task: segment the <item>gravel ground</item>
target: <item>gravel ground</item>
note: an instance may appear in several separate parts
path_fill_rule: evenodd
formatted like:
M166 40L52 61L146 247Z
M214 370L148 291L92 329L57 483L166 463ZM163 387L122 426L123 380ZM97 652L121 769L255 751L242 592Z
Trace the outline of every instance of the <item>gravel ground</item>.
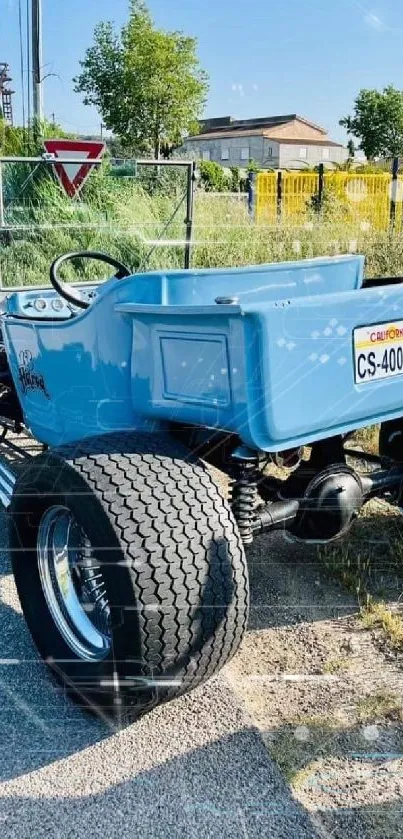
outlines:
M75 708L54 685L43 666L37 659L22 617L4 549L4 519L1 528L3 547L1 554L0 605L1 668L0 674L0 839L54 837L95 838L156 837L272 837L278 839L315 839L318 835L305 808L296 801L278 769L268 755L261 737L224 674L190 696L157 710L125 730L115 733Z
M240 651L225 671L237 696L241 699L261 733L269 753L281 767L295 796L306 809L321 836L337 839L400 839L403 835L403 670L398 655L377 648L370 633L364 630L357 616L357 599L329 580L314 547L292 544L278 535L256 540L249 562L252 594L252 607L249 631Z
M329 580L314 548L292 544L278 534L258 539L248 557L251 577L251 613L249 629L240 652L218 677L194 693L154 712L122 732L114 733L67 702L35 655L19 606L5 551L5 521L0 519L0 698L0 838L40 839L44 837L177 837L269 837L299 839L401 839L403 818L403 671L396 655L377 647L358 621L356 598Z

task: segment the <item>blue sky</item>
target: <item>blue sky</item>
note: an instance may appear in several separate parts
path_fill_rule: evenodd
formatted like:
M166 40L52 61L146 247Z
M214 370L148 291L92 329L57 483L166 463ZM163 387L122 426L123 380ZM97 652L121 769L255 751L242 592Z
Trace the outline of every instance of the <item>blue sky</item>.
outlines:
M402 0L380 0L373 6L351 0L288 0L271 4L267 0L184 0L149 0L149 6L158 27L179 29L198 38L201 63L210 75L210 92L206 110L207 117L229 114L239 118L296 112L324 126L335 139L345 140L345 134L338 124L338 118L350 112L355 95L361 87L383 87L390 82L403 89L403 16ZM99 20L112 19L120 27L127 15L129 0L43 0L45 72L51 74L45 81L45 112L49 118L54 111L57 120L69 130L84 133L99 131L100 118L94 110L83 106L78 95L73 92L72 77L78 72L78 62L91 42L94 26ZM10 63L14 80L16 117L21 118L20 67L18 25L18 0L1 0L2 12L0 27L0 60ZM27 0L21 0L24 15Z

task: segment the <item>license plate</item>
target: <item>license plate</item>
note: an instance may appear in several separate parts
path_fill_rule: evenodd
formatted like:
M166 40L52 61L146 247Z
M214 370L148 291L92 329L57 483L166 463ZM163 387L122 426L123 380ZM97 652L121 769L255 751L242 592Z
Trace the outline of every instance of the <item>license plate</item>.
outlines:
M356 328L353 332L354 354L354 364L355 382L358 384L370 382L403 374L403 320L390 323L378 324Z

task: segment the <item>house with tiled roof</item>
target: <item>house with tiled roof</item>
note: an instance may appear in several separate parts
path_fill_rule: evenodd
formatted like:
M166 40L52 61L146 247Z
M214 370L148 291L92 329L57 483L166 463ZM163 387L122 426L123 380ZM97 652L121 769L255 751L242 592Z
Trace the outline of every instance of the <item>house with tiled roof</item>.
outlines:
M325 129L310 121L295 114L284 115L243 120L236 120L230 116L208 119L202 123L199 134L186 138L183 148L186 154L196 159L215 161L226 167L236 166L246 169L250 160L254 161L262 168L285 169L302 169L323 163L329 167L344 162L348 156L347 149L341 144L331 139Z

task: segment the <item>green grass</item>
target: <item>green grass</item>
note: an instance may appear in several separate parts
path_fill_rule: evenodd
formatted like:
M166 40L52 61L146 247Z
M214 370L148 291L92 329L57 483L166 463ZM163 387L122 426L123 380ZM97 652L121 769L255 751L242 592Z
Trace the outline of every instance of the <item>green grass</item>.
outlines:
M372 230L337 213L320 218L315 214L307 214L306 219L297 223L285 222L273 226L255 224L249 220L245 207L235 201L229 202L205 194L198 197L196 203L194 263L198 266L217 266L257 264L355 252L366 255L366 276L397 275L403 272L403 239L398 232L385 232Z
M378 690L359 699L357 703L351 706L349 721L341 723L338 712L313 716L309 715L299 715L279 727L264 734L265 743L269 753L295 791L305 787L311 790L314 783L320 783L325 763L338 761L342 762L351 760L351 753L362 749L362 737L363 727L373 724L400 724L403 720L403 712L402 697L391 692Z
M381 503L374 501L365 507L359 518L345 537L331 544L319 548L319 555L332 578L342 583L343 587L357 597L361 624L366 629L378 632L390 648L403 652L403 616L400 601L403 584L403 537L401 517L395 509Z
M322 668L322 673L332 675L346 671L350 668L351 664L350 659L344 656L336 656L338 657L329 658L324 664Z
M377 692L377 693L366 696L359 700L356 707L357 719L362 723L374 722L380 719L384 720L387 719L400 722L403 721L403 713L402 698L394 694L385 692Z
M380 630L383 636L391 648L401 652L403 649L403 620L402 615L393 611L384 603L380 601L374 601L371 599L365 608L361 609L361 621L364 628L372 630Z
M401 606L401 597L403 586L403 533L401 515L398 509L383 502L373 500L364 507L359 517L345 537L318 549L319 555L332 578L340 582L350 592L357 597L361 625L366 629L377 632L391 649L403 652L403 614ZM350 443L350 447L359 446L365 451L378 453L379 427L373 426L356 432Z
M296 717L294 721L285 724L274 732L267 740L266 745L271 757L277 764L288 782L296 789L301 787L314 770L317 762L333 755L338 751L337 741L338 729L337 721L330 716L304 717ZM303 737L299 734L301 730Z
M164 190L155 188L152 180L144 181L128 178L113 178L106 170L92 175L80 201L72 201L64 196L55 182L45 178L30 186L29 197L6 207L6 219L14 229L0 233L0 271L4 286L42 283L47 280L49 265L54 257L65 251L91 248L107 251L136 270L145 262L147 268L175 268L183 265L183 251L185 204L181 205L171 224L164 228L183 196L184 183L177 178L164 184ZM336 206L322 217L310 212L296 223L284 222L270 226L255 224L248 217L245 201L229 197L215 197L198 190L195 203L192 262L195 267L214 267L237 266L351 252L365 253L367 276L403 274L403 236L398 232L376 231L349 218ZM102 269L91 264L85 268L88 279L101 274ZM155 242L161 237L170 243L155 246L151 256L147 257ZM65 278L73 278L71 266Z

